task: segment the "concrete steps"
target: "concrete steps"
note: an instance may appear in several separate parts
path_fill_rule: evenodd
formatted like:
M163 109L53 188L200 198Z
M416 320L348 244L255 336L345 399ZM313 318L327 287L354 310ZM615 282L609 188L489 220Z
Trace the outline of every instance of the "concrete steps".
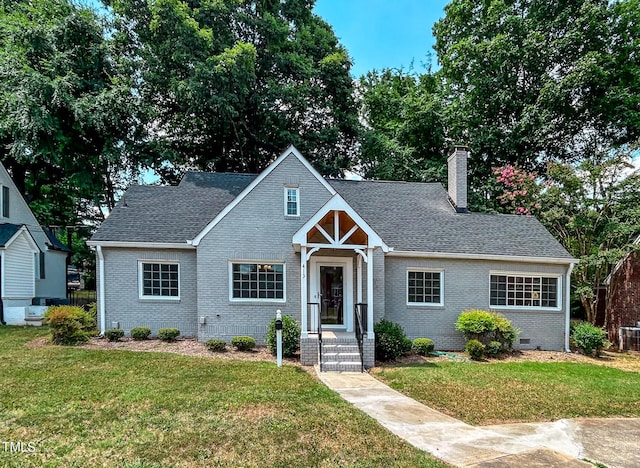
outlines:
M359 348L355 336L345 334L337 336L334 334L326 334L329 336L323 336L322 347L322 372L361 372L361 364Z

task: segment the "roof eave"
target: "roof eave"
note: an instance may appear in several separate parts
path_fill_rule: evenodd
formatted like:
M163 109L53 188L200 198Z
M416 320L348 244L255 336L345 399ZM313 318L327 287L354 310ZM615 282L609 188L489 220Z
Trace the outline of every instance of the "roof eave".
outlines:
M580 260L570 257L566 258L562 257L547 257L529 256L507 255L485 254L456 253L454 252L437 252L409 251L393 250L386 254L388 256L403 257L426 258L451 259L482 260L488 260L512 262L553 264L564 265L576 264Z
M196 248L195 246L187 243L188 242L180 243L156 242L146 242L124 241L91 240L86 242L89 247L96 247L98 246L110 248L131 248L154 249L181 249L192 250Z

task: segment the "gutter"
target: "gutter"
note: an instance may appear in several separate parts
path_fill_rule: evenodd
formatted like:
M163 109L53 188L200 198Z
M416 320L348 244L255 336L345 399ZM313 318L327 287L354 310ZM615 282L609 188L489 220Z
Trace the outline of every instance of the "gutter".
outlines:
M566 319L565 326L565 351L569 353L571 352L570 347L570 302L571 298L570 292L571 274L575 264L571 263L568 267L567 272L565 278L565 283L566 287L565 296Z
M528 263L549 264L565 265L578 263L578 259L570 258L538 257L507 255L485 254L459 253L436 252L406 251L394 250L385 255L389 257L403 257L424 258L447 259L478 260L487 260L504 261Z
M100 318L100 332L103 336L106 329L105 298L105 288L104 265L104 258L102 248L99 244L96 248L98 260L99 284L98 310L98 314Z

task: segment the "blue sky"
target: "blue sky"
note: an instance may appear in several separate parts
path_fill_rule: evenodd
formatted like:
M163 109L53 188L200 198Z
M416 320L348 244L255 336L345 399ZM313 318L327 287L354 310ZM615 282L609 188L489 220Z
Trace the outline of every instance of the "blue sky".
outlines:
M422 64L430 62L435 69L436 64L435 53L432 48L434 41L432 34L433 24L444 15L443 8L450 0L317 0L314 12L325 19L333 28L336 35L349 53L353 61L352 76L358 77L373 69L392 68L401 68L408 69L412 62L416 71L423 71ZM427 56L432 52L432 58Z

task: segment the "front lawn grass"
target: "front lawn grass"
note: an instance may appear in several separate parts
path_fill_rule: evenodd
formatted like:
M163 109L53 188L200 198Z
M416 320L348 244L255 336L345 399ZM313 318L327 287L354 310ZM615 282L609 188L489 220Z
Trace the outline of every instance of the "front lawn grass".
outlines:
M426 454L413 448L379 426L375 421L354 408L299 367L285 366L279 369L271 363L180 356L172 354L119 351L98 351L57 346L25 347L27 342L46 333L45 329L0 327L0 441L21 442L26 452L29 442L35 443L35 453L15 453L0 446L0 467L66 467L123 466L127 467L292 466L446 466Z
M435 362L427 364L377 368L374 372L375 376L395 389L427 405L474 425L543 421L579 417L640 417L640 373L623 371L614 368L588 364L561 362L517 362L481 364L470 362Z

